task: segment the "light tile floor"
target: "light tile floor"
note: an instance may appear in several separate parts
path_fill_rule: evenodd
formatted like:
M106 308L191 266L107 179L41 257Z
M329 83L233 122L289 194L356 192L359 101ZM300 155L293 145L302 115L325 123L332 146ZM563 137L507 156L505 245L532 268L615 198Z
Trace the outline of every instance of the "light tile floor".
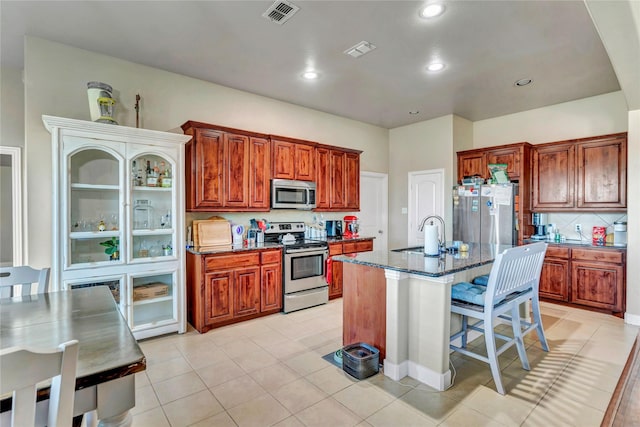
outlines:
M171 335L140 341L147 360L147 371L137 374L136 407L132 410L134 426L241 426L454 426L599 426L638 330L615 317L556 305L543 303L543 322L551 349L549 353L542 351L534 334L526 337L531 371L523 371L514 347L500 356L502 373L507 395L501 396L495 390L488 365L454 353L451 359L456 372L453 386L445 392L439 392L408 377L398 382L390 380L381 373L366 380L357 381L321 357L342 347L342 299L322 306L288 314L278 314L214 330L202 335L191 329L184 335Z

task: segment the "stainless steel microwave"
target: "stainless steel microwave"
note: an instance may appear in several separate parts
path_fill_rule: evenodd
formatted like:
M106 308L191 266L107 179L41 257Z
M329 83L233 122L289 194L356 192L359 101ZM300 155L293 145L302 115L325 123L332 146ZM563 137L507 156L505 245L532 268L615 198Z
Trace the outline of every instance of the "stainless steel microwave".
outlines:
M271 183L271 209L293 209L310 210L316 208L316 183L304 181L277 179L273 179Z

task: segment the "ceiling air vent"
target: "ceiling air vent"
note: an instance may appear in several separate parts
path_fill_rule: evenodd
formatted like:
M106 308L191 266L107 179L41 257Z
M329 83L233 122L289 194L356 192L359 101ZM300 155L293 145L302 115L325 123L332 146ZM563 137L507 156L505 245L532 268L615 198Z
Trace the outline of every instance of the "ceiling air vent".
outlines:
M367 41L363 41L344 51L344 53L353 57L357 58L377 48L376 46Z
M281 0L277 0L264 12L262 16L280 25L284 24L287 21L299 10L299 7L287 1Z

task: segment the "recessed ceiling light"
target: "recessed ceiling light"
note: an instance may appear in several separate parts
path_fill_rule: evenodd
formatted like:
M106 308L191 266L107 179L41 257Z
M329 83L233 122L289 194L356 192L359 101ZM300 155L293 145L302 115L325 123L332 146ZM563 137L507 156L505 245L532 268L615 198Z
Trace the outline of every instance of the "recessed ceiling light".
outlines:
M314 80L318 78L319 78L319 73L315 71L307 71L302 74L302 76L303 78L309 80Z
M443 63L435 62L433 63L432 63L427 66L427 70L430 71L435 72L443 70L445 67L445 65Z
M426 6L420 10L420 16L424 18L432 18L441 15L444 11L445 7L441 4L439 4L433 3L435 4L430 4Z
M532 79L526 78L518 80L513 84L516 86L520 87L528 85L532 83Z

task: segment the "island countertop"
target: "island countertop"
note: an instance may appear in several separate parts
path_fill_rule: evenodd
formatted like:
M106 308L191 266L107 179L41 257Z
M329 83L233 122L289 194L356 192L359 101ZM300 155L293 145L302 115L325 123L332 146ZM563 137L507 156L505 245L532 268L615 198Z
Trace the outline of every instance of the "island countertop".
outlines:
M439 277L489 264L493 262L497 254L513 246L510 245L502 245L470 243L468 252L445 253L438 257L426 256L418 250L411 248L386 251L376 251L334 256L334 261L364 265L372 267L391 270L430 277Z

